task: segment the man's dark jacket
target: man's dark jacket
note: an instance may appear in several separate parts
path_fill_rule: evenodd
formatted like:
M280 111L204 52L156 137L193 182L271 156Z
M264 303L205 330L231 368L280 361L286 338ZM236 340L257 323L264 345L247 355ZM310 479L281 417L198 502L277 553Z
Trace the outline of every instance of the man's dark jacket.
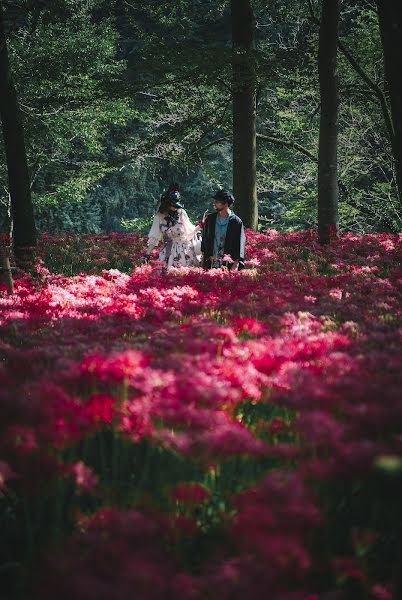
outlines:
M245 255L245 236L244 227L241 219L233 213L230 213L226 235L224 249L224 254L230 255L235 262L237 259L242 267ZM215 227L218 213L213 213L207 217L204 226L201 247L204 256L203 267L207 269L212 267L210 258L213 256L214 247Z

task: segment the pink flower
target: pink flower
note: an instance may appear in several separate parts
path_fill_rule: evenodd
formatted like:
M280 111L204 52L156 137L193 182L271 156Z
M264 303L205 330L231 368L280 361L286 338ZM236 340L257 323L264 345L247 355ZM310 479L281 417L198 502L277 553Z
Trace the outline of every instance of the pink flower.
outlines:
M378 538L378 533L373 531L362 531L358 529L353 529L352 534L352 540L353 548L358 552L364 551L372 546Z
M325 411L313 410L305 413L300 416L297 422L296 427L304 436L306 444L310 446L334 446L342 441L342 437L345 429L338 421Z
M276 434L282 431L287 428L286 424L282 418L278 417L273 417L270 422L268 427L271 434Z
M83 407L83 415L95 424L101 425L103 423L111 424L113 418L115 401L109 394L92 394L85 403Z
M171 518L171 526L173 537L177 539L178 535L193 536L197 531L197 525L196 520L187 516L183 515L176 515Z
M129 378L136 374L138 370L146 366L150 360L141 353L140 351L129 350L114 354L109 356L93 355L88 356L83 359L79 367L82 373L89 374L102 380L116 382Z
M71 474L73 475L75 482L77 486L85 491L90 491L97 485L98 481L98 477L94 474L92 468L88 467L81 461L71 466Z
M371 588L370 592L373 597L379 600L389 600L393 597L391 591L384 586L380 584L376 584L371 587Z
M14 474L13 472L7 463L3 461L0 461L0 490L4 488L7 480L11 478Z
M240 332L248 333L249 334L258 336L265 332L267 328L265 324L255 318L249 317L236 317L234 321L235 328Z
M208 489L204 486L198 483L187 482L183 482L176 485L170 492L171 497L175 500L181 502L192 504L196 504L202 502L210 497L210 493Z
M339 558L334 560L334 566L336 571L339 576L346 578L362 580L362 581L366 579L366 575L355 558Z

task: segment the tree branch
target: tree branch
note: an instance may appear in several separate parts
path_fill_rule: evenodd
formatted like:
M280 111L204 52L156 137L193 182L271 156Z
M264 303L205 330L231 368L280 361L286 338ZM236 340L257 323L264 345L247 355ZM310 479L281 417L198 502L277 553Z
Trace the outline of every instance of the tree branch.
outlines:
M307 149L296 142L283 139L277 138L263 134L257 133L256 136L257 138L275 145L282 147L296 150L302 154L306 156L311 160L316 163L318 162L318 158L312 153Z
M312 161L316 163L318 162L317 157L307 149L302 146L296 142L273 137L263 134L257 133L256 136L257 138L275 145L286 148L293 149L308 157ZM231 140L230 136L223 136L206 144L200 148L200 153L204 152L204 151L212 146L217 145L223 142Z
M210 147L216 145L217 145L223 142L228 141L231 139L229 136L225 136L223 137L217 138L217 139L204 145L200 150L200 154Z
M307 149L302 146L296 142L273 137L263 134L257 133L256 135L257 139L261 139L262 140L281 147L295 150L308 157L312 161L316 163L318 162L317 157ZM200 154L212 146L217 145L223 142L232 140L230 136L223 136L206 144L200 148L199 152Z
M340 40L337 45L352 67L374 93L380 103L382 110L386 127L391 140L394 137L395 133L386 98L385 93L376 82L369 77L361 66L356 60L348 49L344 45Z
M338 41L338 47L349 63L355 71L363 80L366 84L374 93L380 103L386 127L391 141L393 140L395 133L385 94L379 85L372 79L369 76L340 39ZM307 0L311 21L318 26L320 26L320 21L316 15L314 7L313 0Z

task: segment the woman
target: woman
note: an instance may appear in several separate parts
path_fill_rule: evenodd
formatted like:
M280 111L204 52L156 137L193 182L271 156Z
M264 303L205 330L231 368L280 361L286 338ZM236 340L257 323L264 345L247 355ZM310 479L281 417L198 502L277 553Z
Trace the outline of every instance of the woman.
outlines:
M191 223L187 214L183 206L180 201L180 194L177 186L171 185L168 191L162 194L159 208L154 218L152 226L148 236L148 244L145 258L148 259L153 249L162 241L162 247L159 253L159 261L164 262L166 267L175 266L200 266L201 262L201 258L200 245L196 234L201 229L206 218L207 210L203 217L203 219L196 227Z

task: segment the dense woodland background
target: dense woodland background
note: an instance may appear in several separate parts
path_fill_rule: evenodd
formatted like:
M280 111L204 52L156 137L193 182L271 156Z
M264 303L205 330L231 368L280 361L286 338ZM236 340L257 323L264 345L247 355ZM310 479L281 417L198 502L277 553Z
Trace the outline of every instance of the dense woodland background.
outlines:
M189 213L195 219L210 203L211 192L218 186L232 187L231 40L230 3L223 0L178 0L167 2L156 0L85 0L4 0L3 5L11 67L23 116L37 227L39 231L99 232L145 230L161 193L170 181L178 181ZM316 226L317 214L317 162L320 110L317 58L319 28L312 12L319 18L319 6L306 0L254 1L256 24L257 91L257 184L260 226L292 231ZM347 0L343 1L339 38L358 66L356 70L341 51L337 60L341 98L339 144L340 229L361 233L372 231L401 231L402 220L395 187L391 146L378 96L373 91L375 84L384 89L383 54L375 2L370 0ZM0 215L2 231L8 226L9 200L3 143L0 139Z

